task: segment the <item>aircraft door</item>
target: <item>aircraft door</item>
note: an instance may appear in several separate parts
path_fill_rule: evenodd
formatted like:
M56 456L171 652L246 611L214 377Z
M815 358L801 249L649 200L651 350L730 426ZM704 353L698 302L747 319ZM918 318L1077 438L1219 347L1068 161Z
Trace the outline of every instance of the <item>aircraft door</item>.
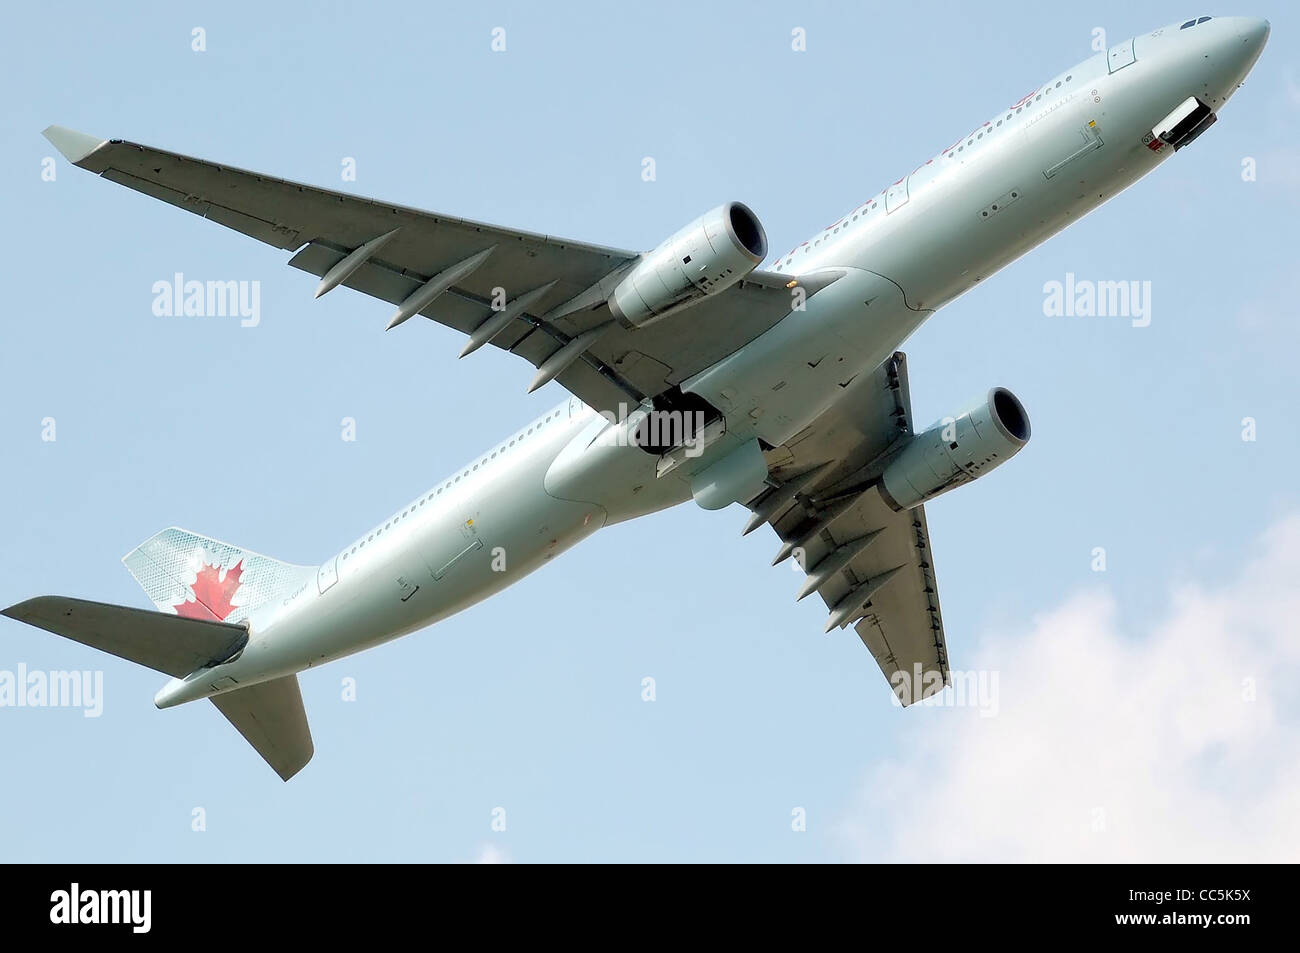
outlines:
M337 555L323 564L318 569L318 588L320 593L324 593L337 582L337 562L338 558Z
M1120 69L1135 62L1134 41L1131 39L1112 47L1108 53L1108 71L1113 74Z
M889 187L886 193L886 213L892 212L906 203L909 199L908 182L911 176L906 176Z

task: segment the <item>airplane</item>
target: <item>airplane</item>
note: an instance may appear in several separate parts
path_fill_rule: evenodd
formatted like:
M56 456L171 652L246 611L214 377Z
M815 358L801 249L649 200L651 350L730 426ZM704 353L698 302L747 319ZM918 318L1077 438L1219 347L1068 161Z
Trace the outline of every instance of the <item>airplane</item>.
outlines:
M172 526L147 539L122 559L157 611L50 595L5 608L4 614L172 676L154 698L160 709L208 697L283 780L293 778L314 754L297 673L427 627L501 590L604 527L692 500L707 511L739 503L752 512L743 532L770 524L781 541L774 563L795 557L806 574L798 599L816 593L827 605L826 631L852 626L904 705L952 683L924 504L999 467L1023 448L1032 434L1026 409L1011 391L998 386L924 430L913 427L904 342L935 311L1155 169L1213 125L1260 55L1270 31L1265 19L1200 16L1123 41L1051 78L770 264L765 231L753 211L736 201L714 208L644 254L482 224L293 183L121 140L104 140L52 125L44 134L74 165L294 254L288 264L318 277L317 298L341 285L391 304L390 330L419 315L467 335L461 358L492 344L535 366L529 392L555 380L573 396L445 478L317 566L294 565Z

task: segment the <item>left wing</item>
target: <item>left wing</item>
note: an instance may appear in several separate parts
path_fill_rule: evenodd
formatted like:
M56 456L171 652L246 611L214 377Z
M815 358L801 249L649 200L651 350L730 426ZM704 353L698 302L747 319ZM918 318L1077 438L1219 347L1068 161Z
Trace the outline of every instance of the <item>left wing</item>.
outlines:
M897 512L886 503L876 485L881 472L912 431L905 355L899 352L870 374L861 375L844 399L789 442L768 454L775 486L748 505L754 512L745 532L769 522L783 541L774 562L795 557L807 574L798 599L817 592L830 610L825 631L853 625L904 706L940 690L951 681L933 562L923 506Z
M519 355L539 369L530 390L553 378L590 406L613 413L661 393L739 349L791 312L790 277L755 270L739 282L692 305L686 312L634 329L614 320L605 300L619 280L640 258L639 253L479 223L287 181L121 140L104 140L52 125L44 135L76 166L282 249L296 252L288 264L322 278L317 296L342 285L398 306L389 326L418 313L471 336L461 356L486 343ZM834 274L799 279L808 297L835 279ZM505 292L506 307L492 310L499 289ZM598 340L584 338L601 328Z

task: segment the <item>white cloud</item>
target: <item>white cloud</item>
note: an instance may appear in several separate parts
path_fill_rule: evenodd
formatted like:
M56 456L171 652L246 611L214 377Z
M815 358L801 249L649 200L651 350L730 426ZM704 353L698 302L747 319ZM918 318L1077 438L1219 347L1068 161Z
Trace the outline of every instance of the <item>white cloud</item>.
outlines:
M511 862L508 853L504 850L492 844L485 844L481 846L475 862L481 864L506 864Z
M907 727L899 742L907 755L873 769L842 827L854 859L1038 861L1294 861L1300 853L1300 719L1295 698L1300 670L1300 514L1286 517L1263 536L1249 562L1212 583L1177 586L1154 627L1135 632L1106 592L1082 593L1034 622L1029 632L988 637L974 666L1000 669L999 716L982 718L975 708L911 709L924 719Z

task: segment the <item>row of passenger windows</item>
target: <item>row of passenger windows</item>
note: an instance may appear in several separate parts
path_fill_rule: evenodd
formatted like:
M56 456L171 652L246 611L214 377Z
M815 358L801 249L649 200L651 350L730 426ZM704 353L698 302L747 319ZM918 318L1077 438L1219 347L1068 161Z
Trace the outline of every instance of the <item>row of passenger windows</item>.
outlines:
M954 158L955 154L964 151L964 147L971 146L978 140L982 139L986 133L990 135L1005 122L1010 123L1016 115L1020 115L1029 104L1027 101L1024 105L1016 107L1014 112L1009 111L1004 119L999 119L994 123L985 123L987 128L982 130L964 144L959 146L954 150L946 151L946 158ZM1055 89L1061 88L1064 83L1071 82L1073 78L1071 74L1066 76L1064 80L1057 80L1054 85L1049 83L1044 89L1034 97L1033 102L1038 102L1042 100L1044 95L1048 95Z
M523 442L525 438L541 430L543 426L560 418L561 412L557 410L544 417L539 421L489 453L464 471L427 494L350 548L344 551L341 558L346 560L378 537L386 530L394 526L402 520L414 515L417 510L477 470L508 450Z
M806 254L826 240L839 233L842 228L846 228L861 217L878 208L879 199L874 199L861 207L849 217L809 243L804 243L801 253ZM985 124L987 128L983 129L962 145L941 154L952 160L957 153L963 152L965 148L984 138L986 134L990 135L1005 122L1009 124L1020 113L1031 104L1027 100L1024 105L1016 107L1013 112L1009 111L1004 118ZM1072 81L1073 77L1071 73L1062 80L1056 81L1054 85L1050 84L1034 97L1033 102L1040 102L1044 96ZM784 263L778 261L778 267L782 265L791 265L797 252L792 252L785 257ZM928 165L934 160L926 160Z

